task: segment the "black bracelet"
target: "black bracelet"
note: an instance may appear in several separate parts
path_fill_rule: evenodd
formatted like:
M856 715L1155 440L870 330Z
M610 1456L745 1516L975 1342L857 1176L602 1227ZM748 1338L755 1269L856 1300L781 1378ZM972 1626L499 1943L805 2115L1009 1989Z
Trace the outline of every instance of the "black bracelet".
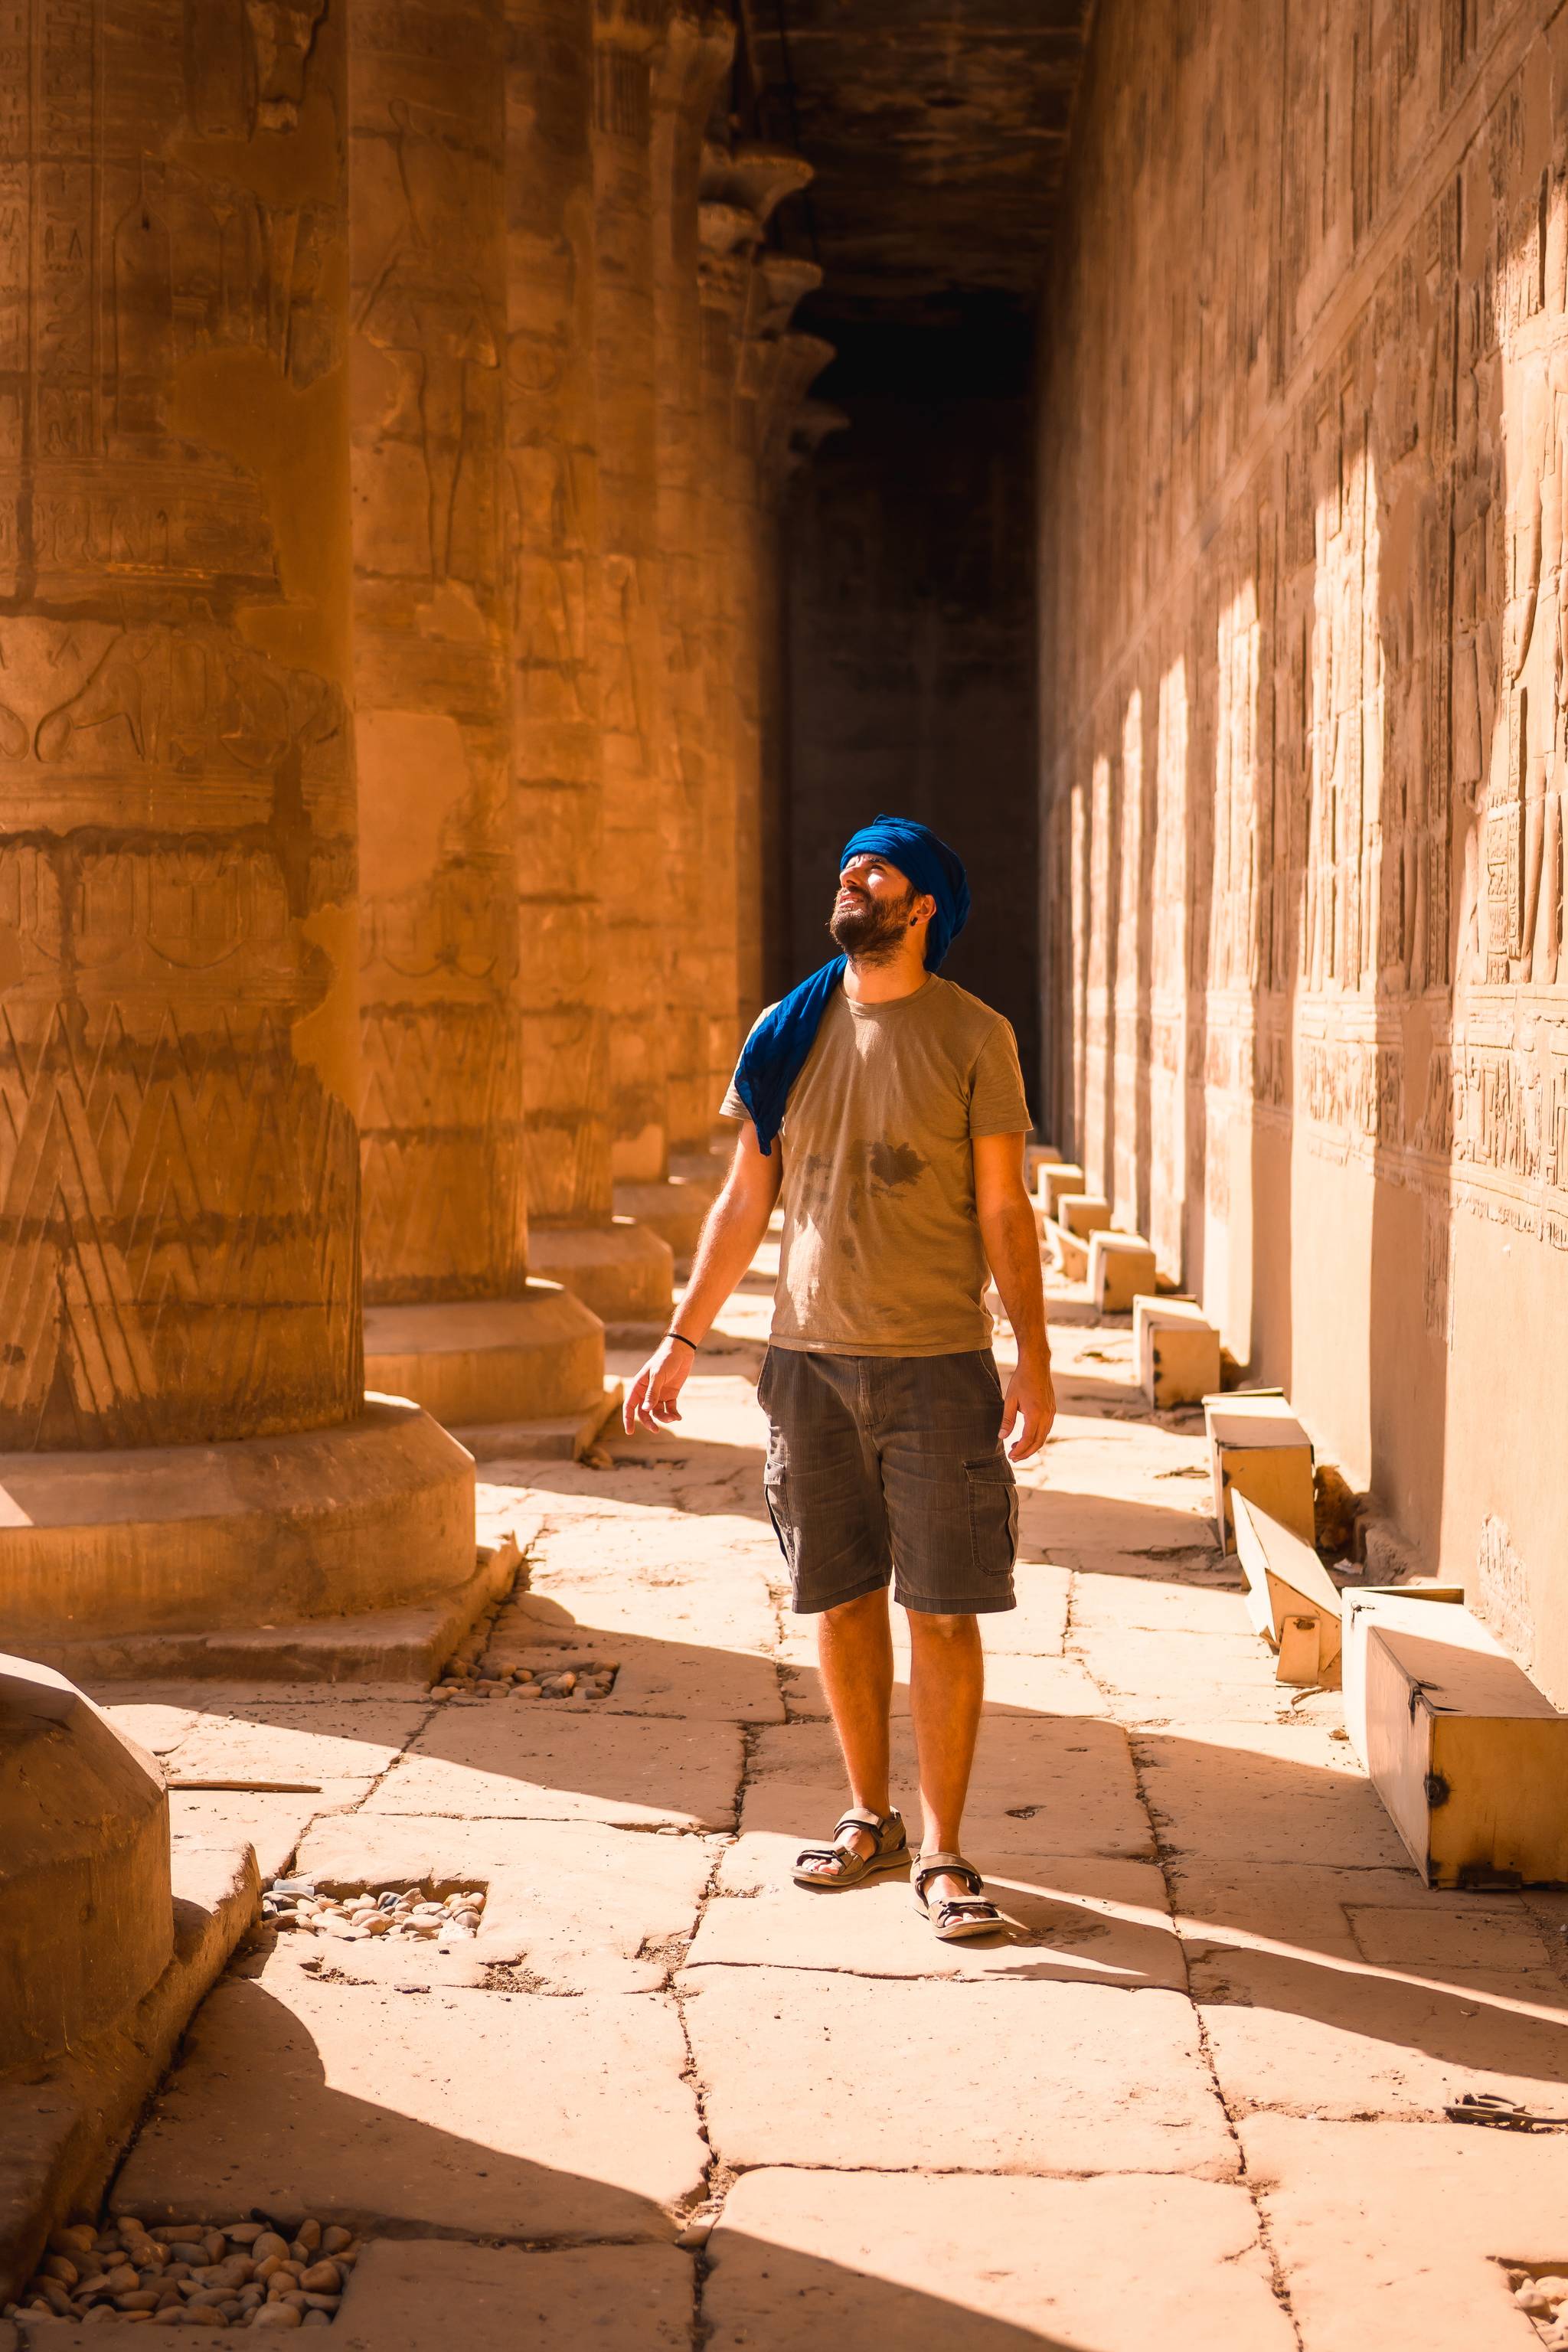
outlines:
M666 1339L678 1340L690 1348L694 1353L698 1351L698 1343L692 1341L683 1334L674 1330L668 1330L662 1336Z

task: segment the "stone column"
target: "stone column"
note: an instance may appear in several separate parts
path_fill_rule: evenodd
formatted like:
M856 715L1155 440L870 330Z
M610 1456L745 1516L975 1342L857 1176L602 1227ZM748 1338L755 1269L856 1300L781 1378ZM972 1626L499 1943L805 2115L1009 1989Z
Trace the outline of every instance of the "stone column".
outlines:
M0 592L7 601L0 701L5 1011L0 1038L0 1437L7 1559L0 1642L85 1671L331 1672L374 1653L343 1618L421 1600L448 1620L474 1577L471 1464L416 1407L363 1397L358 1259L356 809L351 729L343 12L317 0L144 0L134 9L32 2L8 11L0 37L0 158L22 291L0 352Z
M707 960L706 1058L710 1098L719 1102L734 1069L739 1048L737 801L739 770L734 532L731 498L738 355L751 277L749 250L762 232L754 215L736 205L707 200L700 206L701 420L702 646L708 720L704 766L704 866L709 885L709 919L703 933Z
M814 267L808 282L798 274L807 266L773 256L763 264L781 328L764 344L756 417L757 432L759 805L762 968L759 994L766 1002L797 982L793 946L793 853L788 808L788 722L785 651L783 515L789 483L806 457L800 429L807 387L835 356L833 345L812 334L788 331L785 322L805 287L820 281ZM819 413L817 438L828 428ZM820 884L826 908L828 877Z
M748 264L710 272L721 312L729 321L733 369L727 446L712 451L712 464L726 486L717 524L725 551L731 643L726 701L736 883L736 1034L742 1038L763 1007L762 727L761 632L763 625L758 481L760 351L774 335L778 299L754 246ZM812 169L799 155L782 148L745 142L731 152L710 144L704 152L701 186L705 202L752 217L760 234L779 202L808 183ZM769 255L765 265L817 278L814 266ZM725 336L714 321L710 338L721 344ZM717 397L710 415L717 423L721 405ZM739 236L730 251L736 254L746 240Z
M604 771L600 729L598 457L595 372L595 255L593 150L594 0L508 0L505 62L508 341L507 397L508 506L511 530L513 765L519 911L520 1002L523 1028L523 1141L532 1269L560 1282L610 1323L669 1319L673 1259L667 1242L625 1217L613 1217L605 997L608 943L602 894Z
M673 761L668 737L658 532L655 193L652 100L653 60L669 32L675 0L596 0L594 148L598 277L595 347L603 575L601 689L605 776L604 900L606 916L612 1167L616 1207L668 1240L679 1262L693 1246L712 1187L672 1181L668 1157L668 905L679 884Z
M353 415L355 719L362 822L363 1247L368 1378L409 1391L451 1425L512 1423L590 1412L604 1401L602 1327L587 1307L554 1284L528 1284L511 739L510 646L503 530L506 300L502 0L404 0L395 8L358 6L351 25Z
M710 961L706 937L716 909L704 859L710 674L705 659L701 483L702 304L700 285L699 178L704 129L734 48L734 26L727 10L679 4L657 63L654 79L658 509L668 756L671 764L672 882L666 907L667 1040L667 1105L672 1170L712 1181L710 1136L721 1096L712 1093L708 1050Z

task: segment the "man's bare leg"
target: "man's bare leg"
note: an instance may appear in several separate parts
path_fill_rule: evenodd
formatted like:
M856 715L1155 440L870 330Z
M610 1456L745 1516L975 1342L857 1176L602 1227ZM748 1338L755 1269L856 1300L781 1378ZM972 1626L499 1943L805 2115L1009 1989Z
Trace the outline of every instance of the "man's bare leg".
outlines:
M960 1851L963 1818L979 1727L984 1692L984 1654L975 1616L944 1614L908 1612L911 1643L910 1706L917 1748L922 1816L921 1851ZM971 1890L946 1873L927 1881L927 1901L963 1898Z
M823 1683L847 1773L851 1806L886 1815L889 1810L889 1714L893 1677L893 1661L887 1591L881 1590L823 1612L818 1621L818 1658ZM868 1832L855 1829L845 1841L864 1858L871 1856L875 1842ZM809 1866L821 1875L838 1876L842 1865L831 1862Z

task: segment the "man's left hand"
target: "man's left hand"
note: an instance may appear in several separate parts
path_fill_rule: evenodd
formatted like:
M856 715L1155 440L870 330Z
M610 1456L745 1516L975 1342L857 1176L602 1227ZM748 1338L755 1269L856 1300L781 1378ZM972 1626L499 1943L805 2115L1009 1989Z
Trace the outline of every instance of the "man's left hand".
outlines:
M1005 1443L1017 1423L1017 1439L1007 1450L1009 1459L1016 1463L1028 1459L1043 1448L1056 1417L1057 1404L1048 1360L1039 1367L1021 1360L1011 1377L1005 1392L1000 1434Z

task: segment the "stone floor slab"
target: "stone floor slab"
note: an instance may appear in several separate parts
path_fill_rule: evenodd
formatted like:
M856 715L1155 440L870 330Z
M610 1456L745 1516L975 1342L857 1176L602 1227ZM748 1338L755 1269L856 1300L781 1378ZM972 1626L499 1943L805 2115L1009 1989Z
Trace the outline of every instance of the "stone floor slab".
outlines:
M891 1978L987 1976L1036 1983L1082 1982L1185 1990L1185 1964L1166 1908L1163 1876L1153 1864L1103 1860L1047 1862L1029 1866L971 1843L967 1850L1009 1927L996 1938L955 1945L940 1943L913 1901L907 1875L890 1875L839 1895L797 1888L788 1876L797 1842L780 1837L764 1858L725 1852L721 1887L734 1863L738 1878L773 1877L768 1889L738 1899L721 1895L708 1904L688 1958L689 1968L780 1966Z
M656 1989L666 1974L664 1962L638 1957L685 1941L691 1935L712 1859L711 1847L699 1838L647 1836L588 1822L432 1820L363 1812L318 1823L300 1843L298 1867L333 1887L422 1884L483 1885L488 1890L481 1930L473 1944L439 1955L434 1946L390 1938L350 1944L283 1931L278 1937L350 1977L393 1983L426 1966L433 1982L492 1981L497 1968L524 1970L553 1990Z
M1542 2339L1510 2298L1502 2260L1568 2271L1568 2136L1526 2137L1446 2125L1311 2122L1259 2115L1240 2125L1251 2185L1260 2200L1304 2352L1363 2352L1376 2345L1418 2346L1426 2352L1537 2352Z
M1140 1801L1126 1736L1118 1726L1077 1717L1058 1721L997 1718L983 1728L965 1823L966 1839L994 1857L1030 1864L1047 1854L1146 1857L1153 1852L1146 1812ZM829 1836L847 1800L837 1743L828 1723L806 1721L761 1732L752 1746L743 1801L742 1849L725 1857L722 1883L731 1894L780 1884L783 1865L799 1846ZM894 1801L904 1810L911 1844L921 1835L913 1736L902 1721L895 1727L892 1748Z
M367 1800L367 1811L405 1814L600 1821L630 1826L717 1830L732 1826L742 1766L742 1737L738 1726L635 1717L544 1713L548 1702L490 1701L450 1704L436 1716Z
M1050 2174L1131 2171L1184 2172L1221 2179L1235 2172L1235 2149L1206 2073L1191 2004L1177 1993L1057 1982L1047 1990L994 1979L886 1982L777 1968L747 1970L716 1968L690 1972L684 2007L714 2149L724 2163L905 2168L914 2156L927 2168Z
M706 2156L684 2072L686 2053L675 2006L665 1997L554 1999L521 1993L396 1990L322 1982L295 1967L276 1967L254 1980L230 1976L206 2000L113 2189L112 2207L144 2218L230 2218L258 2206L277 2215L329 2214L357 2227L513 2237L669 2235L668 2209L698 2192Z
M1242 2187L1159 2176L1053 2180L761 2169L747 2174L732 2187L708 2250L711 2268L703 2296L711 2352L882 2352L890 2345L904 2352L1292 2352L1293 2330L1275 2298L1254 2208Z
M207 1712L162 1757L172 1780L177 1783L203 1778L268 1780L371 1781L380 1777L430 1717L429 1704L421 1694L419 1700L342 1706L296 1706L284 1700L253 1706L241 1714Z
M1394 1868L1408 1863L1405 1849L1374 1791L1343 1741L1333 1740L1327 1727L1309 1724L1268 1725L1215 1720L1196 1728L1138 1732L1132 1741L1164 1852L1179 1858L1201 1857L1205 1862Z

